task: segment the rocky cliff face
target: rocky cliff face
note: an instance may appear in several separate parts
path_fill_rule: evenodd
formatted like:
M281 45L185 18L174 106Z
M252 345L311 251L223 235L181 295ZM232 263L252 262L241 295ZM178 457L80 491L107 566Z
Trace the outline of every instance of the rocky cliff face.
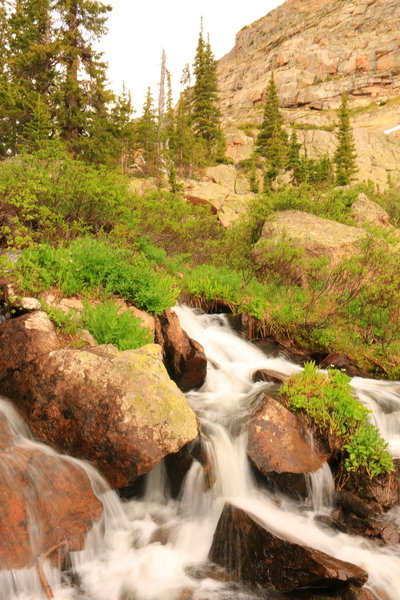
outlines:
M266 87L273 72L288 125L295 124L299 126L299 136L306 146L310 158L327 151L331 156L335 145L334 127L336 118L335 112L343 92L348 92L353 113L353 125L359 160L359 179L373 179L381 188L386 186L389 176L392 181L400 178L400 132L385 135L384 131L400 124L400 38L396 29L400 18L400 3L396 0L287 0L284 4L238 33L234 48L219 61L219 81L225 124L231 126L239 122L256 124L261 122Z
M400 5L398 0L288 0L283 5L238 33L235 46L231 52L221 59L219 67L220 82L225 108L256 105L263 101L263 94L271 72L274 71L283 107L293 107L306 105L318 109L334 108L339 104L341 92L347 92L352 96L353 104L364 105L376 99L386 99L400 94L400 41L397 24L400 18Z

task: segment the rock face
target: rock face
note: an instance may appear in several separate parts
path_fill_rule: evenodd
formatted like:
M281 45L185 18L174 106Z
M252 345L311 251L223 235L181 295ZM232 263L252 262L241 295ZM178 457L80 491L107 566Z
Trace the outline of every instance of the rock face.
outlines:
M132 479L146 473L168 453L175 452L198 435L197 420L184 395L170 379L162 362L161 346L149 345L137 350L119 351L110 345L82 350L67 348L54 350L51 345L45 348L39 345L41 352L29 351L30 362L25 361L27 355L21 343L18 357L14 352L13 363L0 365L0 383L3 393L12 398L27 418L33 434L40 439L52 443L69 454L92 461L114 487L122 487ZM24 327L25 316L2 324L0 331ZM0 356L5 357L11 342L11 335L0 337ZM38 337L40 342L42 334L39 330Z
M60 544L61 555L67 551L77 551L83 548L85 535L91 527L93 522L99 519L102 513L102 504L93 493L89 479L82 468L50 450L46 452L36 444L25 442L13 434L5 417L0 412L0 564L3 569L20 569L32 565L39 557ZM55 551L53 558L59 555Z
M342 93L347 92L360 103L400 95L400 45L395 24L400 17L400 7L397 0L349 0L345 2L326 0L288 0L279 7L249 26L243 28L237 35L234 48L219 61L219 82L225 107L257 105L263 101L263 94L273 70L283 105L288 107L307 105L313 108L326 108L337 107Z
M210 560L224 567L237 579L259 584L275 591L288 592L304 589L314 589L335 590L347 585L354 585L360 587L366 582L368 576L364 570L352 564L334 558L317 550L281 539L263 527L256 519L237 507L226 504L217 526L209 556Z
M170 376L177 384L180 389L185 392L191 389L200 387L204 383L207 372L207 359L205 355L203 347L197 342L189 337L181 327L177 316L172 310L168 309L159 317L160 331L158 335L158 342L162 345L165 363Z
M248 456L253 465L264 475L281 483L300 493L305 493L306 487L303 474L317 471L324 463L328 457L320 447L316 440L312 440L311 433L307 437L297 417L277 401L267 396L261 406L250 421L248 437Z
M360 193L351 208L351 213L356 223L360 225L368 224L374 226L389 226L389 217L386 211L379 205L375 202L370 200L364 193Z
M327 257L332 263L336 263L343 257L352 253L357 249L357 245L366 235L365 231L359 228L349 226L327 219L296 210L286 210L272 214L263 226L261 240L266 239L274 241L285 239L293 245L302 248L309 257ZM254 256L255 260L262 260L262 246L255 246Z
M287 124L293 123L302 127L298 131L300 142L305 144L309 158L315 158L327 152L332 157L336 143L334 130L337 119L335 112L343 92L349 93L350 107L363 109L351 117L358 157L358 180L372 179L381 189L388 185L388 174L393 182L400 177L400 133L384 134L399 124L398 112L400 89L400 43L395 24L400 15L400 6L397 0L287 0L281 6L239 32L233 49L219 61L219 85L225 123L229 132L237 121L246 122L253 126L261 122L265 91L273 71ZM236 160L247 159L251 152L249 141L236 136L236 144L228 145L229 156Z

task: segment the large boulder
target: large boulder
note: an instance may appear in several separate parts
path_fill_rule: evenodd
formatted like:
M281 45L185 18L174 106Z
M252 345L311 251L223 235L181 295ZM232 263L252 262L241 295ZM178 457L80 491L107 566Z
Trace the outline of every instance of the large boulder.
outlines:
M20 369L34 360L39 360L50 352L59 346L54 327L45 312L36 311L13 319L10 319L0 324L0 382L7 374L18 368Z
M252 464L266 477L275 481L285 488L291 489L304 495L307 489L304 474L314 472L321 468L328 457L312 434L304 428L298 418L284 407L281 403L270 397L266 397L252 418L249 425L247 454Z
M239 581L247 581L280 592L291 592L304 589L311 590L315 589L336 590L349 585L360 587L366 582L368 575L364 570L352 564L337 559L315 549L284 540L269 531L254 517L237 507L226 503L215 531L209 556L210 560L222 566Z
M360 193L351 208L351 214L358 225L385 226L389 226L389 217L387 213L380 205L375 202L370 200L364 193Z
M262 240L277 241L286 240L294 246L303 249L307 256L316 258L325 257L335 264L342 258L351 254L357 250L358 245L367 233L359 228L346 225L297 210L286 210L273 213L264 224L260 241L256 245L253 256L256 261L263 259L262 250Z
M203 347L196 341L189 337L181 327L177 315L173 310L168 309L158 318L160 327L157 334L157 340L161 345L163 349L164 359L167 370L170 376L177 384L180 389L185 392L199 387L204 383L207 373L207 359L205 355Z
M102 504L93 492L89 479L82 467L48 449L33 443L28 443L13 433L4 414L0 413L0 563L2 569L19 569L31 566L42 555L54 549L52 558L57 558L61 552L82 550L86 534L102 514Z
M42 331L38 330L38 351L30 350L28 363L24 343L20 344L18 353L13 351L13 360L0 362L0 384L4 394L12 398L27 418L33 433L38 438L51 443L74 456L87 459L94 463L114 487L122 487L132 479L146 473L169 453L175 452L198 435L197 419L183 394L169 377L162 361L161 347L154 344L135 350L120 351L110 345L87 349L62 348L53 350L52 344L42 345ZM5 357L12 343L12 335L0 337L0 357ZM26 321L24 316L0 325L0 332L15 325L18 331Z

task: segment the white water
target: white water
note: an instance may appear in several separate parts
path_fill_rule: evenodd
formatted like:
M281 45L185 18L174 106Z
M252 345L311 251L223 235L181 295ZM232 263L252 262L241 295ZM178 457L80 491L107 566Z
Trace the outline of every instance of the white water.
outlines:
M166 474L163 464L155 468L148 478L143 500L120 503L112 492L107 491L99 476L90 471L99 497L107 499L106 519L90 534L85 552L73 555L73 565L81 580L81 593L61 581L60 574L47 569L50 583L58 600L179 600L184 591L194 600L249 600L252 596L210 577L204 568L215 528L226 499L253 514L271 530L286 539L312 546L336 557L359 565L369 572L368 587L382 600L398 600L400 587L400 548L378 548L362 538L320 529L315 521L316 513L329 513L332 497L332 479L327 465L309 479L309 499L307 507L300 506L293 500L267 492L255 484L246 457L246 419L262 393L272 384L251 382L253 373L262 367L289 374L298 371L299 367L282 357L268 358L259 350L233 333L222 316L197 315L185 306L176 309L183 329L203 345L209 361L207 380L200 390L187 394L200 419L204 446L212 466L212 476L206 477L200 463L194 461L186 476L178 501L170 500ZM400 448L400 383L379 382L357 378L352 381L356 395L374 411L373 418L395 451ZM21 572L7 574L7 586L0 581L0 597L36 600L43 597L33 572L27 579Z

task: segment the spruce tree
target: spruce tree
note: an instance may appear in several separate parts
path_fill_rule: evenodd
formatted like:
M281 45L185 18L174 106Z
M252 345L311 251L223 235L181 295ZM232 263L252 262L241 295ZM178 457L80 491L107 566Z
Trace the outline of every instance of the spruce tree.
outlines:
M293 127L292 131L289 146L287 158L287 163L286 168L292 171L293 175L292 177L292 181L295 185L299 183L300 167L301 162L300 151L301 144L298 141L296 131Z
M353 175L357 172L356 161L356 156L354 140L350 120L350 114L348 104L348 98L347 94L343 94L338 112L338 129L336 134L338 143L334 157L335 171L335 184L340 186L350 184Z
M220 123L221 117L218 100L217 64L213 54L209 40L204 41L202 26L199 35L194 64L195 83L193 88L192 107L192 123L194 131L196 137L203 141L209 156L214 159L219 158L224 154L224 141Z
M266 183L271 182L277 175L280 169L284 168L286 164L288 137L284 127L284 119L280 110L278 93L272 73L266 93L266 100L263 119L256 142L256 153L267 159L267 167L265 177Z
M112 8L95 0L55 0L55 5L60 23L58 38L60 46L60 108L58 116L63 136L72 150L79 151L78 137L85 133L90 126L90 119L94 113L100 116L102 112L106 113L106 105L112 99L112 95L106 88L106 66L101 60L101 53L95 51L92 40L106 33L106 14Z
M158 150L157 152L158 140L158 122L153 99L150 87L149 87L147 92L142 115L136 125L136 144L143 149L143 156L146 164L145 168L146 174L154 174L158 167L157 162Z

